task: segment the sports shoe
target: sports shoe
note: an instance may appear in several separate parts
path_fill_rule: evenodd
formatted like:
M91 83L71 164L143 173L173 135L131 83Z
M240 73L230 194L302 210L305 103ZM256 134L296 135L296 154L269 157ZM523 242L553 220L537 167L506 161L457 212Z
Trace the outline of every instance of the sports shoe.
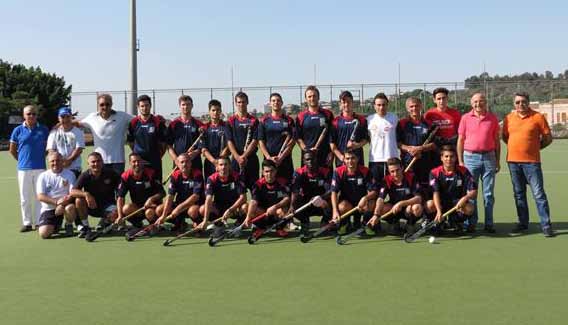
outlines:
M516 234L523 233L527 231L528 230L528 226L527 225L523 225L519 223L515 225L515 226L511 231L511 233Z
M64 227L65 232L65 236L70 237L74 235L74 228L73 224L67 223L66 223Z
M496 231L493 225L486 225L484 226L484 230L486 233L490 233L492 234L496 233Z
M20 231L21 233L33 231L33 229L32 225L23 225L20 229Z
M78 238L85 238L91 231L90 227L88 226L83 226L79 229Z
M279 230L275 230L277 231L275 232L278 237L280 237L284 238L288 236L289 234L286 230L282 229L277 229Z
M338 231L337 232L338 235L341 236L345 235L347 234L348 224L345 224L340 226Z
M101 230L105 228L109 225L110 225L110 221L109 221L105 218L101 218L98 223L96 229L97 231Z
M299 228L295 223L291 222L289 223L288 223L286 228L287 228L288 231L294 231L299 229Z
M308 223L302 223L301 226L301 236L305 237L308 236L309 236L310 224Z
M543 233L546 238L550 238L555 237L555 234L553 230L552 231L552 227L548 226L550 227L547 227L543 229Z
M225 227L224 225L220 226L215 225L213 229L212 236L213 237L215 238L220 237L222 236L224 231L225 231Z

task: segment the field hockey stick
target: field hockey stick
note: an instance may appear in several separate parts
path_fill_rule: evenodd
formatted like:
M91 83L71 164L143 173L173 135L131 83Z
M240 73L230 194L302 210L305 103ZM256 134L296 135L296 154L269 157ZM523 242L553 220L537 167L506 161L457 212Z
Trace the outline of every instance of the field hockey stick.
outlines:
M93 232L88 235L85 237L86 241L91 242L95 240L101 236L106 234L113 230L117 225L117 223L113 222L111 224L106 226L106 227L99 231ZM121 220L126 220L144 210L144 207L141 207L128 215L122 218Z
M365 231L368 226L368 222L367 222L358 229L344 236L338 236L336 239L336 243L339 245L344 245L348 240L352 238L360 235ZM393 214L393 213L392 209L390 211L382 215L379 219L383 219Z
M355 140L357 127L359 126L359 120L356 118L355 117L354 127L349 139L349 141L354 142Z
M229 231L225 232L218 237L215 237L211 236L208 242L209 246L212 247L214 246L221 241L227 238L230 238L234 236L239 233L244 227L244 222L238 226L234 228ZM252 219L250 223L252 224L266 217L266 213L263 213Z
M435 221L437 220L433 220L429 222L425 221L422 223L421 228L414 233L410 235L406 234L404 235L403 239L406 243L410 243L415 241L419 238L425 233L439 223ZM451 213L455 212L458 208L459 207L455 206L442 215L442 219L448 217Z
M314 203L318 196L314 197L308 202L296 210L294 212L290 213L268 228L260 232L257 236L251 235L248 239L248 244L253 244L261 238L265 234L285 224L290 220L298 213L308 208ZM323 199L329 196L332 192L327 192L319 197Z
M291 139L291 136L288 131L282 133L287 135L286 136L278 153L278 157L279 156L286 150L289 145L289 143Z
M250 125L245 128L247 128L247 132L245 142L243 148L242 154L244 155L247 151L252 139L252 128ZM241 175L244 174L244 166L239 165L239 170Z
M437 125L424 142L422 146L429 144L433 139L439 128ZM407 167L405 168L404 172L408 172L415 162L417 161L418 157L415 156L411 161Z
M319 150L319 149L322 144L324 140L326 135L327 135L327 126L325 126L319 136L317 140L317 141L313 147L314 148L317 150Z
M182 238L190 235L197 231L197 228L192 228L192 229L176 236L176 237L169 239L163 242L163 246L168 246L172 243ZM211 223L214 224L224 219L223 218L222 216L212 221Z
M336 222L330 222L326 225L320 228L314 233L307 236L301 237L300 239L302 243L306 243L318 236L327 231L340 222L344 218L349 216L360 209L357 207L355 207L350 210L346 212L342 215L340 216L338 221Z
M160 225L156 222L154 222L145 227L137 232L135 234L131 235L126 234L125 239L128 241L134 241L136 238L141 237L152 231L152 230ZM171 213L164 220L164 222L174 217Z
M226 143L225 133L224 131L220 131L220 145L219 158L228 156L228 153L229 149Z

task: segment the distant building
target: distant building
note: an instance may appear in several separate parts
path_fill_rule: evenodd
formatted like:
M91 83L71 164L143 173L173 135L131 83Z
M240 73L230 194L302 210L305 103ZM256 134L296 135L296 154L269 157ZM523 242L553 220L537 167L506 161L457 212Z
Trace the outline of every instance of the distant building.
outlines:
M531 102L530 105L531 108L543 114L547 121L551 126L558 123L566 124L568 117L568 99L564 98L559 99L555 99L551 102L544 103L536 102Z

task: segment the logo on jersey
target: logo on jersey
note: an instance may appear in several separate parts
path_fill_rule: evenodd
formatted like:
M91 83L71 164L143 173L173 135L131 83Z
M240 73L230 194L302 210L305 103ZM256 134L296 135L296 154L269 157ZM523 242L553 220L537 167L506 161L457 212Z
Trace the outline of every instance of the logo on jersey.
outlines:
M357 185L363 185L363 179L361 178L357 178Z
M149 181L145 182L144 183L144 188L147 189L151 187L151 185Z
M460 179L459 178L456 182L456 185L459 186L457 187L462 186L462 180Z
M109 185L111 183L111 179L106 179L102 182L106 185Z
M325 118L324 117L320 117L319 120L321 128L322 127L324 127L326 125L325 120Z

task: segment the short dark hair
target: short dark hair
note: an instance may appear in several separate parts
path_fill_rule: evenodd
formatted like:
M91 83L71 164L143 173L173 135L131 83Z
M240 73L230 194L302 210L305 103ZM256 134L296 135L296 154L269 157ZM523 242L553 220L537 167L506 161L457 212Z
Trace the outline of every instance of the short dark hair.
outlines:
M529 94L526 92L516 92L514 95L515 97L520 96L518 97L523 97L528 101L530 101Z
M152 105L152 101L150 97L149 96L144 94L145 95L140 95L137 99L137 104L139 104L141 102L145 102L147 101L150 105L150 106Z
M94 151L90 153L87 157L87 159L90 157L96 157L102 160L103 159L101 154L98 152Z
M208 106L208 108L210 111L213 106L222 107L221 102L219 100L213 99L209 101Z
M456 153L456 149L455 146L447 144L446 145L442 145L440 149L440 154L442 154L442 152L447 151L453 152L454 154Z
M231 166L229 157L223 156L218 158L217 159L217 164L222 160L223 160L230 166Z
M382 99L386 100L387 104L389 101L388 97L383 93L381 92L379 93L378 93L374 96L373 103L378 99Z
M388 158L386 162L387 166L402 166L401 160L399 158L395 157L391 158Z
M269 99L275 96L280 98L281 101L282 99L282 98L281 94L280 94L276 92L272 93L271 93L269 97Z
M181 95L178 100L178 104L180 104L185 101L187 101L191 103L192 104L193 104L193 100L191 96L187 95Z
M449 94L449 90L448 89L443 87L441 87L434 89L434 90L432 94L433 97L437 97L435 96L439 93L443 93L447 96Z
M344 156L348 155L348 154L353 156L357 158L357 159L359 158L355 152L354 150L350 149L349 149L344 152Z
M139 153L131 152L129 155L129 160L133 157L135 157L142 158L140 154Z
M245 92L239 91L235 96L235 101L238 98L245 100L247 104L249 103L249 99L247 94Z
M349 99L353 100L353 96L351 92L349 91L342 91L339 96L340 101L341 100L345 100L347 98L351 98Z
M271 168L276 170L277 168L277 167L274 161L270 160L266 160L266 158L262 163L262 168L266 167Z
M305 97L307 95L305 94L309 91L313 91L317 94L318 98L320 97L320 93L318 88L314 85L310 85L305 89L304 94Z

